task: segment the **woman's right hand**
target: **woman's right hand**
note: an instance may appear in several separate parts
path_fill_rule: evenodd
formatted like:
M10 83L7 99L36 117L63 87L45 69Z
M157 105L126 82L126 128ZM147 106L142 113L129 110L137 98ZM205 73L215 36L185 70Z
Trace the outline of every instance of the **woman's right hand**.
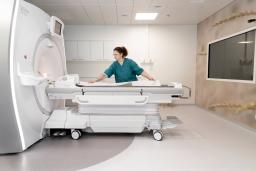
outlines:
M94 83L104 80L106 78L105 74L102 74L98 76L96 80L93 80L87 82L89 83Z

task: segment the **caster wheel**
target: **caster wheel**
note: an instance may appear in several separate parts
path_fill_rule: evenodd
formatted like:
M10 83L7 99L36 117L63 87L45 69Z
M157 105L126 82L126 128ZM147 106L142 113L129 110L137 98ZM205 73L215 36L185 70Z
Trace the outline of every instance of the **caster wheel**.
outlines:
M163 138L163 134L161 130L154 130L153 133L153 138L158 141L161 141Z
M81 134L82 133L78 130L73 130L71 133L71 135L72 139L77 140L80 138Z
M82 132L80 131L78 131L78 132L81 138L82 135Z

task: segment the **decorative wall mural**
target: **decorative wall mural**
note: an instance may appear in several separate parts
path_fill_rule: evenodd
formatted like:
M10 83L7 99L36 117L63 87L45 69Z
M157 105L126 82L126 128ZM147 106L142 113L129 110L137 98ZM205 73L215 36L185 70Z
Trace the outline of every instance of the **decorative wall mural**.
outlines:
M251 102L246 104L239 104L229 103L225 103L213 104L208 107L209 109L214 110L217 108L226 108L231 110L235 110L237 114L238 113L239 114L244 111L249 111L256 112L256 100L255 102Z
M208 59L207 50L208 43L213 41L248 29L256 26L256 22L247 23L249 19L256 18L256 0L235 0L229 5L210 17L198 24L197 49L196 79L196 104L203 108L213 111L215 114L225 118L247 126L256 129L255 109L256 103L256 84L250 83L229 82L221 81L207 80L207 57Z
M256 11L243 11L245 12L240 12L238 13L225 18L213 24L213 27L220 25L225 23L236 19L241 17L250 16L255 16L256 18Z

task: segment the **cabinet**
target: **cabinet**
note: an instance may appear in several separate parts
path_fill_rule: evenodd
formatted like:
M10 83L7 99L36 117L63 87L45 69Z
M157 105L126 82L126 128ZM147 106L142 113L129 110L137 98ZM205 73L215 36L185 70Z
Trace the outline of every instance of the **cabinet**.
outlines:
M89 60L91 59L90 52L90 42L88 41L77 41L77 58L83 60Z
M113 54L113 50L115 47L115 43L112 41L104 41L104 54L103 59L106 60L114 60Z
M77 58L77 41L65 41L65 48L66 56L67 60L73 60Z
M90 47L91 51L91 59L96 60L103 60L103 41L91 41L91 49Z
M65 43L66 57L68 61L110 61L114 60L113 55L113 50L115 46L115 45L114 41L108 40L66 40Z

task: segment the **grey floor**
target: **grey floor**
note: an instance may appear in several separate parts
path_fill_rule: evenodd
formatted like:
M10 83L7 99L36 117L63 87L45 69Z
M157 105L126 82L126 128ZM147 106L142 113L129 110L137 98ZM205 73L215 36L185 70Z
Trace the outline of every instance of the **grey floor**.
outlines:
M134 138L134 134L88 134L82 136L78 141L72 140L69 136L63 137L50 137L43 140L35 144L23 153L8 155L0 156L0 171L71 171L80 169L91 166L111 158L121 152L129 146L132 142Z
M9 170L30 171L72 171L76 170L87 171L120 171L141 170L154 171L158 170L187 171L256 171L256 132L244 128L236 124L226 120L194 105L181 105L177 107L170 107L160 108L164 118L167 115L177 115L184 123L176 128L164 131L165 137L163 141L159 142L153 140L151 136L147 133L132 135L134 134L95 134L85 135L78 141L71 140L70 137L56 138L48 138L41 141L34 145L25 152L18 154L0 156L0 170L9 171Z

